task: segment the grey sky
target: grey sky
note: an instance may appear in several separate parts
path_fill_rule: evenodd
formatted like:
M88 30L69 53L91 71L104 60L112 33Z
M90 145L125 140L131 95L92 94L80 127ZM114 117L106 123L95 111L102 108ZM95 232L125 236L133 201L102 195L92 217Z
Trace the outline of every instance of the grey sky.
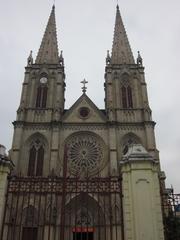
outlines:
M134 55L135 58L139 49L144 60L146 79L150 104L153 112L153 120L157 122L156 131L157 148L159 149L162 168L166 173L167 177L167 187L172 183L175 188L176 192L180 192L180 104L179 90L180 86L180 17L179 13L180 9L180 0L153 0L149 1L141 0L119 0L120 9ZM103 88L106 51L112 47L112 43L114 27L116 0L56 0L56 17L59 47L64 53L66 72L66 108L72 105L77 98L81 95L81 86L80 82L84 77L89 81L87 94L96 104L99 108L104 108L104 92ZM33 0L29 1L25 0L0 0L0 98L0 143L5 145L9 149L11 145L13 130L11 122L15 120L17 110L20 99L21 87L24 76L24 68L29 51L33 49L33 56L36 56L52 6L53 0Z

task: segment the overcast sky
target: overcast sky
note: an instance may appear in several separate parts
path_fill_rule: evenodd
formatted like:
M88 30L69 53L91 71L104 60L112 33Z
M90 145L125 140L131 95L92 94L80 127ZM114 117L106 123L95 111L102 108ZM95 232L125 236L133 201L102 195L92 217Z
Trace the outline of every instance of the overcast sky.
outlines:
M150 104L153 112L153 120L157 122L156 129L156 134L157 148L159 149L162 168L166 173L167 179L167 187L173 185L176 192L180 193L180 13L180 0L120 0L119 3L121 13L127 32L133 53L136 59L138 49L140 50L144 61L147 85ZM111 50L113 36L116 6L117 0L56 0L56 17L59 45L59 49L64 51L66 78L66 108L70 107L81 94L81 86L80 82L84 77L89 81L87 94L96 104L99 108L104 108L104 76L105 60L107 49ZM15 120L16 114L20 99L21 87L24 76L24 69L30 50L33 50L33 55L35 59L54 0L0 0L0 111L0 143L5 145L9 150L12 141L13 129L11 122Z

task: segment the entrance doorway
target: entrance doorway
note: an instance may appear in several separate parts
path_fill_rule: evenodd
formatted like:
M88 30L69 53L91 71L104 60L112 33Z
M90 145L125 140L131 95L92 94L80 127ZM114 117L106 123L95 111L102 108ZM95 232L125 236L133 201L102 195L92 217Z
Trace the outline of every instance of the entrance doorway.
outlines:
M22 240L37 240L37 231L38 233L37 228L29 227L28 227L24 227L22 233Z
M93 240L93 234L94 236L93 232L73 232L73 240Z

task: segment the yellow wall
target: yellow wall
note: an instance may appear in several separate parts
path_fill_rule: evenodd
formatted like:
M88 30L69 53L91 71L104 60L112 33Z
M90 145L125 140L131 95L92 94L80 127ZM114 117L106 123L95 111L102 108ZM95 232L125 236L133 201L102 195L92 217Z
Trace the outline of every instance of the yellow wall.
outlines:
M162 217L161 203L159 182L158 173L158 165L153 162L154 161L144 160L145 161L139 160L141 161L130 161L126 162L122 165L123 183L122 191L124 196L123 200L123 204L125 235L125 240L164 240L164 235Z
M3 165L0 165L0 234L2 229L2 224L4 212L5 206L5 197L7 189L7 177L10 171L10 170L9 166L5 165L1 164Z

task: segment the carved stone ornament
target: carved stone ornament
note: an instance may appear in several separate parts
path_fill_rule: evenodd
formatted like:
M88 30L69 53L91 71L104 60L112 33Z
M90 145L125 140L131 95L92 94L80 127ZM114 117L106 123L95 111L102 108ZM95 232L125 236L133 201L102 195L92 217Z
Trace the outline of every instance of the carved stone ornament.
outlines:
M81 174L85 176L91 175L98 172L102 166L103 161L105 157L105 148L104 143L101 138L95 135L90 133L84 132L85 133L80 133L72 136L67 143L67 148L68 168L70 172L74 175L78 175Z

